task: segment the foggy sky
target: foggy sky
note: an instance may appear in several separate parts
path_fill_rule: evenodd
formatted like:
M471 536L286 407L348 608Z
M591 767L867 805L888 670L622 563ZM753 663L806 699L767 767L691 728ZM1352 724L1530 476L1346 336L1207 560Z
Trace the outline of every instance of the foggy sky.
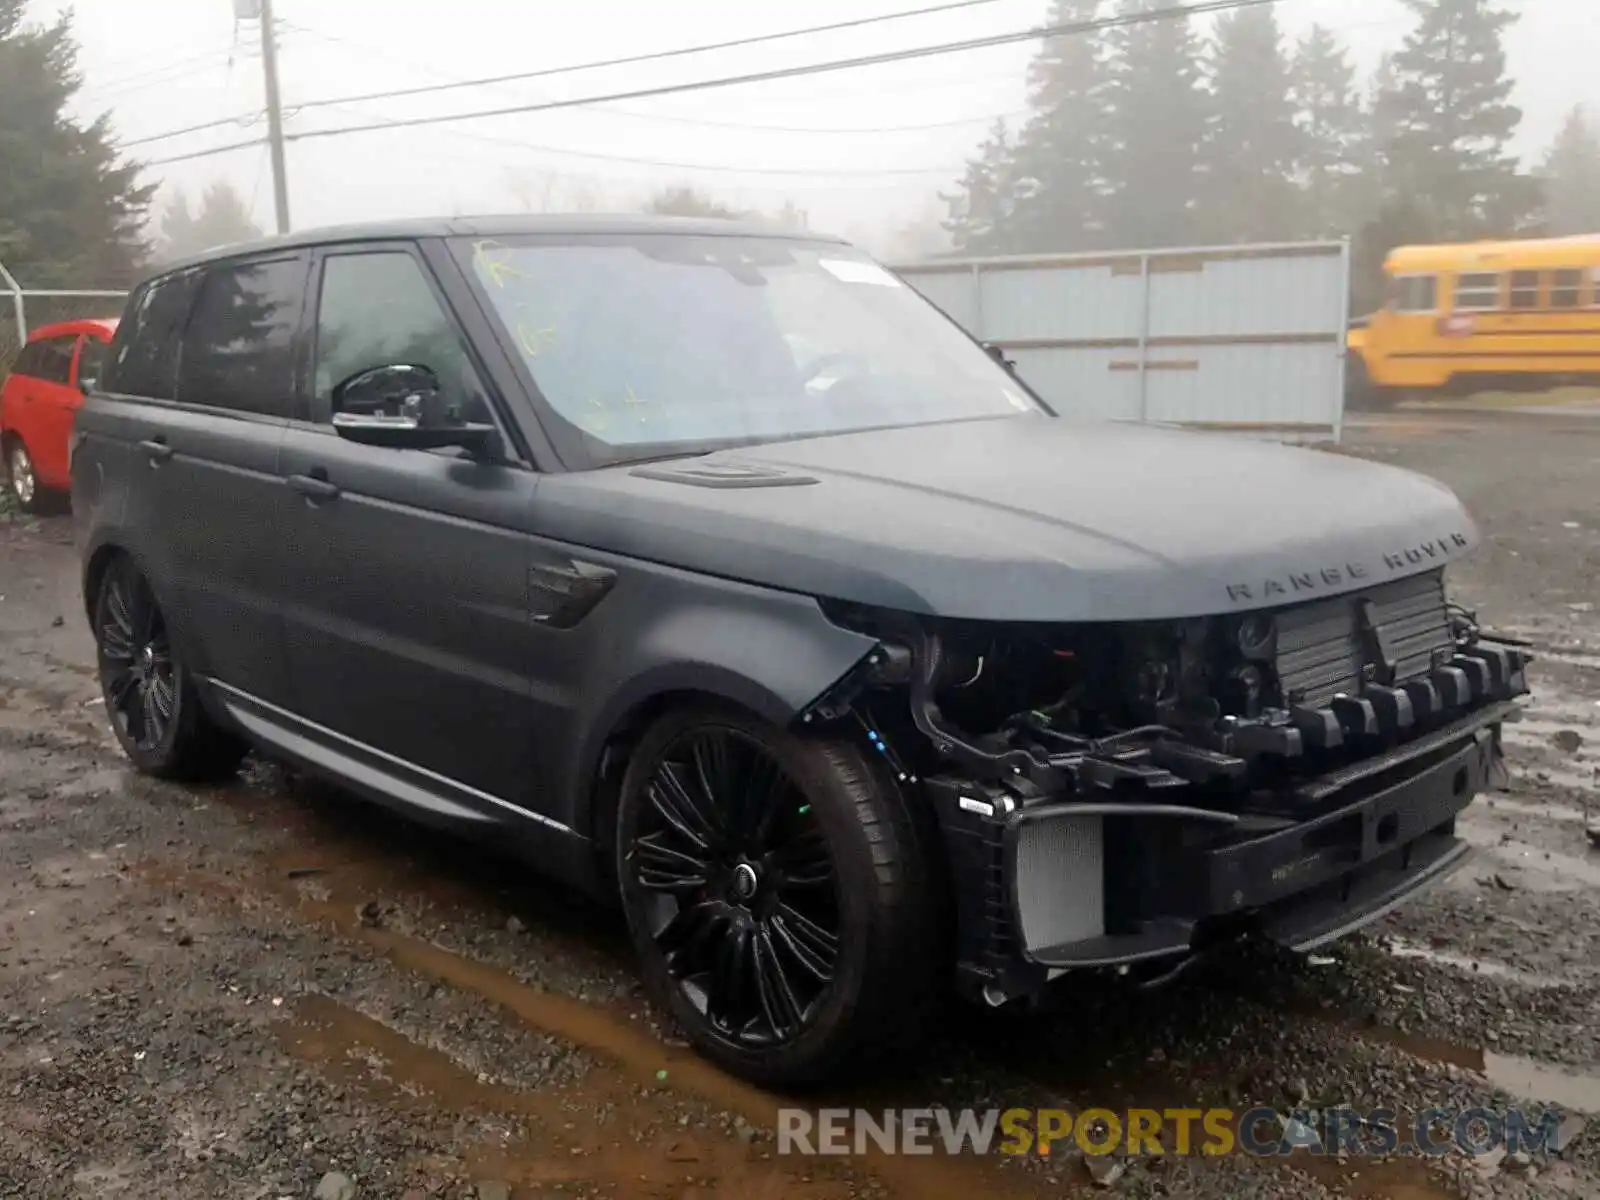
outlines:
M308 141L288 148L291 208L296 227L399 216L499 211L587 202L609 210L627 207L656 187L687 182L738 206L775 210L788 199L810 213L812 227L851 236L887 253L893 231L941 212L935 192L949 187L994 116L1018 116L1024 107L1024 71L1037 42L907 63L611 105ZM294 112L299 102L515 72L729 39L916 7L912 0L812 0L804 6L697 0L275 0L281 34L281 71L290 132L632 89L1021 29L1045 18L1046 0L1001 0L969 10L653 63L410 98ZM85 86L79 115L111 111L119 138L133 139L262 108L262 81L254 25L235 26L232 0L75 0ZM1525 119L1518 150L1537 158L1572 103L1600 104L1600 23L1580 15L1594 0L1524 0L1508 47ZM1393 0L1282 0L1279 19L1292 36L1315 20L1334 28L1366 67L1404 34L1409 20ZM193 190L226 178L250 198L257 223L271 229L272 197L264 147L151 169L150 177ZM139 146L134 152L148 160L260 137L264 121ZM44 19L69 5L35 0L30 12Z

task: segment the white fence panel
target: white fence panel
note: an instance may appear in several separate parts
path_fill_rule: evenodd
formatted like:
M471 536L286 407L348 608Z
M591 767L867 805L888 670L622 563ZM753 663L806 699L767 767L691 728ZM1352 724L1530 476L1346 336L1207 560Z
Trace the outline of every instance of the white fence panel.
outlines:
M1347 242L1312 242L1060 256L943 260L897 266L898 273L976 337L1004 348L1024 378L1060 412L1083 418L1153 421L1309 440L1338 439L1342 424L1350 258Z

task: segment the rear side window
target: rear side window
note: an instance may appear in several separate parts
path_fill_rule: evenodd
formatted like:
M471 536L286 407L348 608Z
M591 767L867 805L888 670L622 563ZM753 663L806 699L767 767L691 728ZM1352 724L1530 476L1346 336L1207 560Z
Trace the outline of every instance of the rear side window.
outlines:
M77 340L75 336L45 339L35 344L38 354L30 374L43 381L60 384L69 384L71 377L71 363Z
M174 398L179 338L190 309L199 277L194 271L159 278L142 287L131 299L110 348L104 385L107 391L168 401Z
M219 265L208 269L183 339L177 394L179 401L250 413L278 416L288 415L295 388L294 342L302 307L306 267L300 258Z

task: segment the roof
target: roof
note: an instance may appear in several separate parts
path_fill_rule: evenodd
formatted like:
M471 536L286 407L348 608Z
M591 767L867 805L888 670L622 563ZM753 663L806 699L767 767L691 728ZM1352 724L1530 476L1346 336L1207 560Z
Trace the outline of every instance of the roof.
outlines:
M250 253L283 249L296 249L344 242L455 237L498 237L614 234L622 235L737 236L776 238L841 244L843 239L804 231L795 231L756 221L627 214L511 214L467 217L425 218L311 228L249 242L222 246L163 265L149 277L175 270Z
M83 318L51 323L30 329L27 338L29 342L57 337L74 336L87 333L103 333L109 336L113 335L118 324L118 318Z
M1470 243L1402 246L1390 251L1385 264L1390 273L1431 272L1442 270L1500 270L1509 268L1574 267L1600 265L1600 234L1556 238L1483 241Z

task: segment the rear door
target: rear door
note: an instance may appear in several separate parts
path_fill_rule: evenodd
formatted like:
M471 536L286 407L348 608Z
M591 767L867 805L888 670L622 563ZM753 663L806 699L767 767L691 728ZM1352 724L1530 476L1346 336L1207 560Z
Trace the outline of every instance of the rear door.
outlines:
M466 420L501 423L480 371L428 265L414 248L398 242L330 250L321 259L314 332L312 407L287 435L282 466L291 488L300 488L291 524L297 544L297 589L286 632L297 710L342 754L419 766L432 777L427 786L454 785L458 800L477 807L533 790L531 642L537 633L528 620L529 543L526 526L538 476L519 463L476 461L458 452L390 449L356 444L337 435L330 424L333 385L361 370L399 363L424 364L439 374L448 402L459 405Z
M284 705L290 698L281 620L290 551L284 525L289 500L277 468L280 449L297 390L297 351L308 267L305 253L282 253L214 263L201 270L179 349L174 400L151 408L135 454L151 471L158 537L165 549L169 584L202 673L263 700Z

